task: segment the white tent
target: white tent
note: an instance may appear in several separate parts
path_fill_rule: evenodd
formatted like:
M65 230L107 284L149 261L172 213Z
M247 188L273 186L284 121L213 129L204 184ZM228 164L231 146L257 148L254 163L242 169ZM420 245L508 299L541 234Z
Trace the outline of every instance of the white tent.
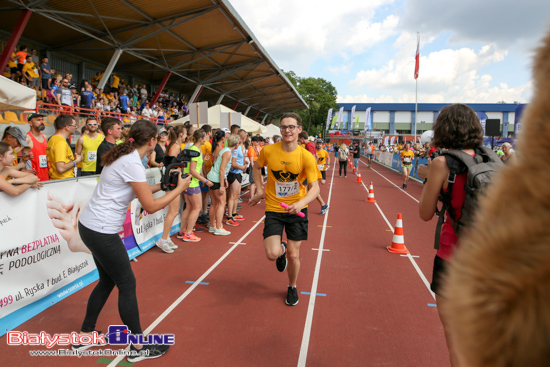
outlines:
M279 127L273 124L270 124L266 126L266 130L268 130L264 133L261 133L260 135L265 138L270 137L271 139L274 135L278 135L281 136L281 132Z
M223 105L216 105L208 108L208 124L213 128L220 128L220 118L222 112L226 113L228 112L233 113L237 112ZM266 127L251 119L243 115L241 117L241 128L245 130L250 133L263 133L267 131ZM188 115L169 124L175 126L180 125L186 122L190 119L189 115Z
M0 75L0 110L36 110L36 94L35 90L22 85Z

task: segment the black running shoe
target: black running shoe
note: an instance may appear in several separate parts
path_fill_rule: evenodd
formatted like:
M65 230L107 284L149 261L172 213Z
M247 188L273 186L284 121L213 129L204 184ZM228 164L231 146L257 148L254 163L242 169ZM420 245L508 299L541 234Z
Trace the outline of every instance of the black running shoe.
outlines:
M286 250L287 246L286 242L283 241L282 243L285 249L284 253L279 257L276 259L276 263L277 269L279 272L284 272L286 269L287 265Z
M159 358L167 352L171 345L164 345L160 344L158 345L144 345L141 349L137 349L131 344L130 350L130 354L127 358L128 361L133 363L136 362L148 359L152 359Z
M87 344L71 345L72 350L79 351L81 351L89 349L89 348L103 346L103 344L99 343L95 344ZM102 334L102 332L101 331L97 331L97 335Z
M287 297L285 301L285 304L289 306L293 306L297 305L299 301L298 296L297 288L288 286L288 290Z

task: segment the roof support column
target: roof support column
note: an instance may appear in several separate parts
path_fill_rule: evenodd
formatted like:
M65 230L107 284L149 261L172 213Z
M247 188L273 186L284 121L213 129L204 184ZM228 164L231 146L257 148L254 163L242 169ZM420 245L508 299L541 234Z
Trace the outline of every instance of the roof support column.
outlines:
M239 105L240 101L236 101L236 102L232 109L235 110L236 110L237 106Z
M260 113L259 109L258 111L254 118L254 121L257 121L257 117L258 117Z
M194 92L189 100L190 103L196 103L200 94L204 88L202 84L198 84Z
M252 106L248 106L244 114L244 116L247 116Z
M266 115L268 114L264 115L263 119L262 119L261 123L263 126L268 115Z
M123 51L122 49L116 49L106 69L103 74L101 81L99 83L98 88L103 90L112 73Z
M222 94L217 101L216 104L217 105L221 104L221 102L225 96L225 94Z
M29 19L33 11L26 9L22 11L9 39L0 58L0 65L7 66L8 62L11 57L12 53L18 42L27 24Z
M150 103L151 106L156 104L157 101L160 95L160 94L166 85L168 80L170 77L172 73L170 70L164 77L162 81L152 99Z

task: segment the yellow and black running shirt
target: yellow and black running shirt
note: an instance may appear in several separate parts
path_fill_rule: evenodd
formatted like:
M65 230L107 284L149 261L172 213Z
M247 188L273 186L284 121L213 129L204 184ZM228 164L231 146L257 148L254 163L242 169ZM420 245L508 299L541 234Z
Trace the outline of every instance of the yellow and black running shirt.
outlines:
M279 205L282 202L290 205L302 199L307 193L306 187L302 184L305 179L309 182L318 181L316 162L314 157L310 152L299 146L291 153L285 152L282 148L282 142L278 143L264 146L259 156L257 161L261 168L267 166L268 173L265 193L266 211L273 212L286 212L286 210Z
M327 163L328 153L326 150L322 149L321 150L317 150L317 154L318 158L317 164L320 171L326 171L327 166L326 168Z

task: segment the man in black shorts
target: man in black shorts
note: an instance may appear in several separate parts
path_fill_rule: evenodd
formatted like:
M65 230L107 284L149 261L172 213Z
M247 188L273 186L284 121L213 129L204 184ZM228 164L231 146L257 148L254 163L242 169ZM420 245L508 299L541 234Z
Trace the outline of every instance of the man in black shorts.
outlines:
M257 186L256 194L250 199L250 205L255 205L259 203L264 193L261 176L261 168L268 166L265 203L266 209L265 225L263 234L265 251L269 261L276 261L277 269L282 273L288 267L288 273L289 283L285 303L290 306L298 305L298 293L296 287L297 279L300 267L299 251L302 240L307 240L308 226L307 205L317 198L319 190L316 162L312 154L298 146L298 136L302 129L300 116L294 113L286 113L281 119L282 144L265 145L253 167L253 173ZM283 228L286 232L288 244L282 240ZM307 190L302 183L306 178L308 182ZM300 212L304 214L303 218L296 214ZM280 202L288 207L281 207Z

